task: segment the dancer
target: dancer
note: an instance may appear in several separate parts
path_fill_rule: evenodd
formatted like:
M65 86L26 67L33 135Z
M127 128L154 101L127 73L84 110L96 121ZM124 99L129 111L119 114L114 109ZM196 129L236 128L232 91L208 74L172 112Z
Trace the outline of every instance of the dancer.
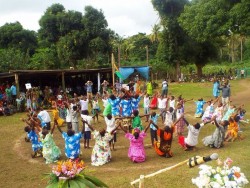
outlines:
M46 128L41 131L43 132L40 132L40 139L42 143L43 147L42 152L43 156L46 161L46 164L49 164L55 162L60 158L61 154L61 152L58 146L56 146L56 145L53 138L53 134L55 127L57 123L55 119L52 129L50 131L46 129Z
M170 158L174 155L173 154L171 150L171 146L173 137L174 128L176 124L180 119L179 119L174 123L173 123L171 127L167 126L164 127L164 129L160 129L152 120L150 120L150 124L152 124L156 127L157 131L157 135L160 137L160 141L155 142L154 145L155 150L158 155L164 157Z
M128 156L130 159L132 161L136 163L144 162L146 158L144 146L144 142L143 142L146 135L146 133L150 125L150 122L147 127L146 127L144 131L140 131L140 129L139 128L135 128L133 132L134 132L133 134L129 133L129 130L127 130L123 127L121 125L121 129L126 133L125 136L130 142L130 144L128 152Z
M214 121L214 123L216 126L216 128L213 134L208 136L203 139L203 144L212 148L220 148L224 145L223 144L225 138L225 134L226 128L229 123L227 120L221 121L222 122L217 122L217 118L215 115L211 120L210 122Z
M103 165L107 163L111 160L111 150L109 145L109 141L114 137L112 135L119 125L118 125L110 132L106 132L106 130L105 129L101 129L100 131L95 130L88 122L83 120L82 122L86 125L87 124L89 128L93 131L95 142L95 144L92 151L91 160L93 166L99 166Z
M80 139L81 139L83 134L85 130L84 129L84 125L81 132L77 133L75 133L75 131L71 129L68 129L67 132L63 132L59 126L57 126L58 129L62 135L63 138L65 142L65 153L66 157L73 160L79 158L80 152Z
M183 119L186 124L188 129L188 134L186 139L184 136L179 136L179 144L183 147L185 151L189 151L194 149L194 148L198 143L198 137L202 126L203 128L204 124L205 123L197 123L194 125L189 124L189 123L184 117Z
M204 112L203 107L206 102L206 101L203 100L203 98L199 98L201 99L197 99L199 100L195 102L196 104L196 108L195 117L198 118L202 117L202 116Z

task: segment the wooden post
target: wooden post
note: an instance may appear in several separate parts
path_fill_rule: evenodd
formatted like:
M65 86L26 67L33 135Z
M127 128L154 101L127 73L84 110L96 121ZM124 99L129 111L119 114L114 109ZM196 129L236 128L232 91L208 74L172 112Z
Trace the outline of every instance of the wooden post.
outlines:
M62 85L63 91L66 91L65 84L65 76L63 71L62 74Z
M144 175L140 175L140 177L139 188L144 188L144 179L145 179Z
M15 73L15 82L16 86L17 96L19 95L20 90L19 81L19 77L17 73Z
M148 45L146 45L146 54L147 66L149 66L149 58Z
M112 67L112 77L113 87L115 83L115 77L114 73L115 75L114 66L115 62L114 55L112 52L112 61L111 59Z

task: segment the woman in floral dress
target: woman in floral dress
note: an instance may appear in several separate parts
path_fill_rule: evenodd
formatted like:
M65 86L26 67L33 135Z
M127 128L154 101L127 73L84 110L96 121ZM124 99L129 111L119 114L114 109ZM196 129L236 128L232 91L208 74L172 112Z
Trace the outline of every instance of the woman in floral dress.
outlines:
M40 133L40 139L43 145L43 149L42 153L44 158L45 158L46 162L46 164L49 164L55 162L60 158L61 154L61 152L58 146L56 146L56 145L53 138L53 132L55 128L56 123L56 120L54 120L54 124L50 132L46 129L42 129L44 130Z
M111 132L106 132L105 128L99 131L98 130L94 130L94 128L85 121L82 122L88 125L88 126L93 132L94 137L95 141L95 145L93 148L91 158L92 163L90 163L94 166L99 166L103 165L111 160L111 151L110 147L109 142L113 137L113 134L115 131L119 126L119 125L114 128Z

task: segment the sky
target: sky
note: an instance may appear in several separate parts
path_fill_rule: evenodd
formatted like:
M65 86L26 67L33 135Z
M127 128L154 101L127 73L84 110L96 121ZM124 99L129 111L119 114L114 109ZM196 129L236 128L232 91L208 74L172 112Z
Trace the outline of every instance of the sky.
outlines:
M121 37L125 38L139 33L139 32L149 34L151 33L153 25L159 22L159 17L157 13L154 9L151 0L0 0L0 27L6 23L12 23L18 21L22 24L23 28L26 29L37 31L40 27L38 22L39 20L46 10L49 7L53 4L58 3L62 4L66 10L72 10L82 12L84 15L84 6L90 5L99 10L101 9L103 12L105 17L108 22L108 27L118 33Z

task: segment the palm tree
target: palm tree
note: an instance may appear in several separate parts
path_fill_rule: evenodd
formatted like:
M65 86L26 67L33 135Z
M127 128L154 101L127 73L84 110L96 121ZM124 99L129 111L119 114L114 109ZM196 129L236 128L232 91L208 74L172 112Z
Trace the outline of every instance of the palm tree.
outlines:
M153 29L152 27L152 32L150 36L150 39L152 43L157 42L159 42L159 34L161 27L159 24L154 24Z

